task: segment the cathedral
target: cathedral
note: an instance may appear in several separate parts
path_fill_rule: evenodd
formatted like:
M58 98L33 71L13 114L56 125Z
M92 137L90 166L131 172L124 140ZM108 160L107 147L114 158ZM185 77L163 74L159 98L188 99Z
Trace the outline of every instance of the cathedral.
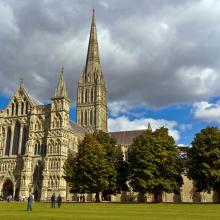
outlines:
M60 194L64 200L74 200L74 196L70 192L67 184L63 177L63 166L69 152L77 152L78 143L82 140L87 132L91 132L97 130L102 130L107 132L107 119L108 115L107 98L107 90L103 72L101 68L96 26L95 12L93 12L86 62L78 82L76 106L77 116L76 123L71 121L69 118L70 101L64 77L64 70L62 67L59 80L50 104L43 105L28 94L23 81L21 80L14 95L5 109L0 111L0 194L4 199L9 195L16 199L26 196L33 192L35 200L47 200L51 198L52 193ZM205 193L201 194L196 192L193 182L183 175L184 184L179 195L163 193L160 201L169 202L181 201L186 202L193 202L197 201L210 202L214 201L214 193L209 194ZM128 131L110 132L110 134L122 148L126 160L128 148L134 138L145 131L141 130L139 131ZM134 192L129 192L118 195L112 197L112 201L123 201L130 200L137 197ZM92 195L86 197L86 201L93 201ZM148 201L152 200L152 196L148 195Z

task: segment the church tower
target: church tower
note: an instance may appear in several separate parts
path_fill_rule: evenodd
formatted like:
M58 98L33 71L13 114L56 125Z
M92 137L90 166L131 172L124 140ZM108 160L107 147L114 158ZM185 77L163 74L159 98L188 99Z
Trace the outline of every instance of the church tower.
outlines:
M107 133L107 91L104 76L101 68L98 44L97 34L96 27L95 10L93 8L93 13L90 34L88 49L87 54L86 64L80 78L78 82L77 97L77 124L87 129L92 132L92 131L101 130Z

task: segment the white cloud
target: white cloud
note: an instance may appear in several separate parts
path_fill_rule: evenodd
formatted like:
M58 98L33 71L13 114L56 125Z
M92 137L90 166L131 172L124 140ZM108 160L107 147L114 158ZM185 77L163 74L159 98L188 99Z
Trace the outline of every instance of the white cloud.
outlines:
M108 89L109 102L127 102L129 106L138 107L142 104L148 107L161 107L169 105L201 101L220 94L220 88L218 84L220 77L219 73L220 47L219 41L220 33L219 23L220 17L219 9L220 1L209 0L197 1L188 0L182 1L170 0L140 1L137 5L134 0L119 1L113 0L100 0L94 5L96 9L97 25L101 62ZM15 89L21 77L25 79L25 84L31 93L41 100L51 97L58 80L60 67L65 66L65 75L71 100L76 100L76 85L86 60L86 54L93 3L86 1L61 1L29 0L23 1L11 0L9 1L0 1L0 46L1 50L0 55L0 92L9 93ZM31 72L37 73L47 81L47 86L39 88L38 80L34 81ZM123 111L123 104L118 112Z
M124 102L111 102L113 103L109 103L108 107L109 107L110 112L113 117L116 117L120 115L121 114L128 112L128 107L126 103Z
M186 88L190 88L192 95L197 96L205 96L207 97L212 95L216 92L217 86L217 81L220 80L219 75L214 69L208 67L204 68L197 66L192 66L190 67L181 67L181 68L177 70L177 75L180 80L185 87Z
M185 131L192 129L192 124L182 124L178 126L180 129L180 130Z
M120 116L122 117L114 118L116 119L110 118L108 121L108 127L109 131L113 131L132 130L139 130L146 129L148 125L148 123L150 123L153 130L154 130L163 126L169 129L169 133L177 142L180 138L180 134L178 130L177 129L177 122L175 121L170 121L162 119L143 118L132 120L125 116Z
M209 103L205 101L203 102L198 102L193 105L193 110L194 118L198 120L211 121L217 122L220 123L220 104L215 104Z
M15 24L15 19L14 17L12 8L11 8L7 5L3 3L1 4L0 5L0 12L1 16L0 23L0 33L10 34L14 34L14 32L18 32L18 29L16 25Z

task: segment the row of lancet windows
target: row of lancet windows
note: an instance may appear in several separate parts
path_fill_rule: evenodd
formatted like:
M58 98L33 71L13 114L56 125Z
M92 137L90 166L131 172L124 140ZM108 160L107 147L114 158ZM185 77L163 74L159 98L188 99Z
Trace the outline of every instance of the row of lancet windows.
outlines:
M28 110L29 106L27 101L19 103L15 101L15 103L14 101L11 105L11 113L9 109L7 109L7 115L10 116L8 115L14 116L28 114Z
M93 110L84 110L86 111L81 111L81 125L90 126L95 124L96 117L95 115L95 111Z
M0 172L8 172L9 170L12 171L14 170L16 166L16 162L12 162L14 163L7 161L9 162L5 162L1 164L0 165Z
M60 168L60 161L56 160L51 160L49 163L49 169L56 169L56 170Z
M46 151L45 146L38 141L39 142L35 143L34 149L34 153L35 157L37 155L45 155L46 153Z
M83 91L81 93L81 103L93 103L95 100L95 87L90 89L87 88Z
M58 175L57 177L53 176L55 177L50 177L48 183L48 187L51 188L59 188L60 184L60 178Z
M13 155L19 155L17 154L24 155L25 153L25 146L28 139L28 130L26 126L25 126L22 128L19 122L16 122L14 129L10 127L7 128L5 135L5 154L6 156ZM22 129L24 130L21 130Z
M52 140L51 140L48 145L48 153L51 154L60 154L61 152L61 141L60 140L56 140L55 142Z

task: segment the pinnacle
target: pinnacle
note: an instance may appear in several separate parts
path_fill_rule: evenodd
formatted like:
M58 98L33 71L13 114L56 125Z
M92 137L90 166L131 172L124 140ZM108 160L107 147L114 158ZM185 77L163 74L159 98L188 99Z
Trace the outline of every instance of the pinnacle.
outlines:
M68 95L65 81L64 76L64 68L62 67L59 80L57 88L56 88L54 97L61 97L68 98Z

